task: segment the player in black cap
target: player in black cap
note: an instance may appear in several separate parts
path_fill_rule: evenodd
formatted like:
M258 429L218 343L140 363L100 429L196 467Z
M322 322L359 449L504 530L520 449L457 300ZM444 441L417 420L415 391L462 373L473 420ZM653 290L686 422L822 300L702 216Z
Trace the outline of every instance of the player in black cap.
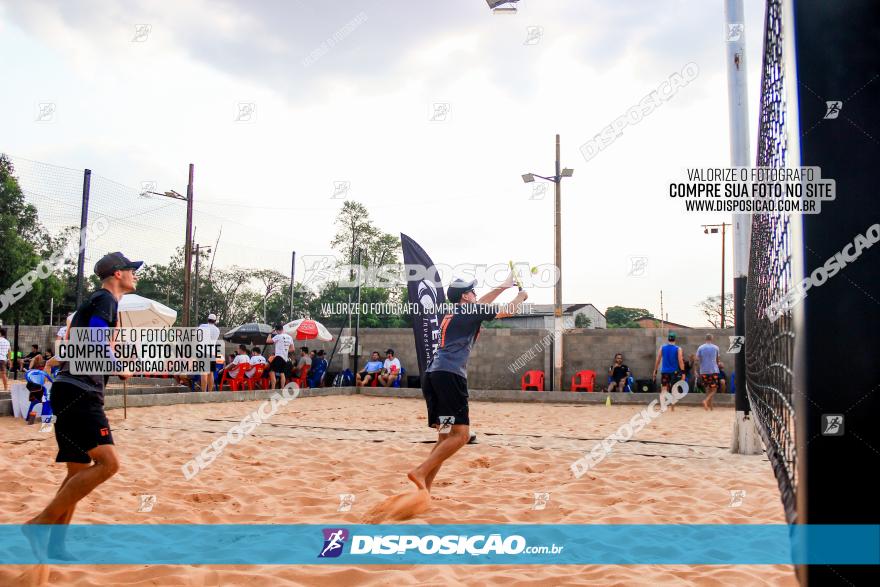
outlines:
M427 405L428 425L438 429L438 440L430 454L422 464L408 473L408 478L421 490L430 491L433 480L445 460L450 457L470 440L467 377L467 365L470 353L479 335L482 322L513 315L518 312L520 304L529 297L521 287L518 294L508 305L500 306L492 304L499 295L515 284L513 272L505 282L478 299L475 292L476 280L468 281L455 278L448 288L447 299L455 304L451 313L444 316L441 323L439 347L426 370L422 388Z
M45 555L59 560L71 560L72 556L64 548L65 525L69 524L78 502L117 472L119 465L108 420L104 412L104 386L108 375L75 375L71 373L69 363L64 362L51 389L51 407L57 419L53 426L59 450L55 461L67 463L67 474L54 498L42 512L27 522L23 530L39 560L45 560ZM137 282L136 270L142 265L143 261L131 261L119 251L104 256L95 265L94 272L101 280L101 288L92 293L77 310L70 324L71 328L112 328L116 326L118 302L125 294L135 291ZM51 534L38 531L37 525L54 525ZM120 378L127 378L126 374L119 374Z

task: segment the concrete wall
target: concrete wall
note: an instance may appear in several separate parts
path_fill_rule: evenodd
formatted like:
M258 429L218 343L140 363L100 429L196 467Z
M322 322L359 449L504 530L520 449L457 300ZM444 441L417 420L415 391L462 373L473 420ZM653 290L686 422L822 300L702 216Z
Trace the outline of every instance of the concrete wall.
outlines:
M552 341L548 336L550 331L542 329L486 329L482 330L469 364L469 386L475 389L519 389L522 372L533 369L544 370L548 381L552 362ZM564 388L569 389L571 378L575 372L589 369L597 372L597 381L603 384L615 352L624 353L626 363L637 378L650 378L657 350L665 343L666 329L573 329L566 332L564 339ZM411 329L361 329L359 339L361 351L360 365L355 367L350 358L336 355L330 366L331 372L346 368L361 368L371 350L378 350L383 358L386 348L394 348L403 366L410 375L418 375L413 333ZM733 335L733 329L708 329L677 330L679 344L689 357L703 341L706 333L714 334L729 375L733 369L733 356L725 353L729 335ZM53 343L57 327L39 326L21 326L19 348L27 353L31 344L36 341L44 350ZM335 342L297 341L297 345L324 350L329 354ZM526 363L512 372L508 367L521 357ZM235 345L227 344L227 354L234 352ZM10 342L14 331L8 326Z

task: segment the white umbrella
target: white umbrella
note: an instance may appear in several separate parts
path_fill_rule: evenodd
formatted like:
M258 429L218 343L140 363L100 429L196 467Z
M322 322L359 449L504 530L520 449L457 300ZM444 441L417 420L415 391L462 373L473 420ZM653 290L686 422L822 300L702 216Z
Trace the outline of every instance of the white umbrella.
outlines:
M155 301L136 294L125 294L119 302L118 307L118 327L153 328L169 327L174 324L177 314L175 310Z
M287 333L296 340L309 340L332 341L333 337L327 328L319 322L311 319L299 319L288 323L283 326L283 332Z

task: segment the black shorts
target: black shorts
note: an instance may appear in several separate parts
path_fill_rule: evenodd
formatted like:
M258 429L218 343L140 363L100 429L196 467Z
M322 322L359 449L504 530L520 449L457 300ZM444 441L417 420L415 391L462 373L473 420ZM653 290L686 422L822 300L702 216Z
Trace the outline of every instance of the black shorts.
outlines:
M425 373L422 382L422 390L427 406L429 426L441 424L441 418L445 420L450 416L454 418L450 423L454 425L469 425L469 414L467 380L462 376L452 373L441 371Z
M84 390L72 384L63 382L55 382L51 389L50 401L53 413L57 419L54 424L54 432L59 449L55 462L91 463L92 459L87 452L101 445L114 444L109 423L104 411L103 403L96 392Z
M283 357L275 356L270 364L270 370L277 374L284 374L287 364Z
M719 374L701 374L700 376L703 387L717 387L719 384Z
M669 373L661 373L661 386L669 386L674 384L681 379L681 372L676 371Z
M217 362L213 360L211 362L210 360L210 365L209 369L210 369L209 373L213 374L216 373L217 367Z

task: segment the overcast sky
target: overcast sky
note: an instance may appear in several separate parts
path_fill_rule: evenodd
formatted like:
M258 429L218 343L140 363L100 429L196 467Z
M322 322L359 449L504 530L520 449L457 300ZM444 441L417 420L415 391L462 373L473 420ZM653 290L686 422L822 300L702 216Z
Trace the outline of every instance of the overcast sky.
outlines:
M720 292L720 235L705 236L700 224L730 221L730 215L686 213L667 196L669 182L683 177L685 167L730 165L722 3L718 0L523 0L516 15L492 15L484 0L408 1L275 1L59 2L0 2L0 52L5 56L0 108L0 152L74 169L88 168L135 191L147 180L185 194L187 165L195 163L197 241L212 244L224 226L216 264L271 267L288 273L292 249L298 256L327 254L342 199L334 198L334 182L350 181L349 197L365 204L382 231L410 234L439 263L553 262L553 184L543 198L519 178L524 172L553 175L554 134L561 134L563 166L574 168L574 177L563 181L563 301L590 302L603 311L610 305L644 307L659 315L661 289L670 320L694 326L706 325L695 304ZM691 61L699 66L699 76L588 162L578 148ZM126 235L121 247L162 240L170 255L183 208L171 201L152 200L118 206L138 211L148 204L161 211L143 217L144 226L170 216L161 229ZM762 0L745 0L751 137L755 136L763 9ZM535 289L530 301L551 303L553 289ZM644 276L632 276L632 258L648 258ZM55 104L51 120L38 120L39 104ZM151 262L165 261L155 247L140 253ZM732 257L728 240L727 289L732 292ZM240 104L253 104L252 116L241 115ZM70 189L72 207L80 196Z

